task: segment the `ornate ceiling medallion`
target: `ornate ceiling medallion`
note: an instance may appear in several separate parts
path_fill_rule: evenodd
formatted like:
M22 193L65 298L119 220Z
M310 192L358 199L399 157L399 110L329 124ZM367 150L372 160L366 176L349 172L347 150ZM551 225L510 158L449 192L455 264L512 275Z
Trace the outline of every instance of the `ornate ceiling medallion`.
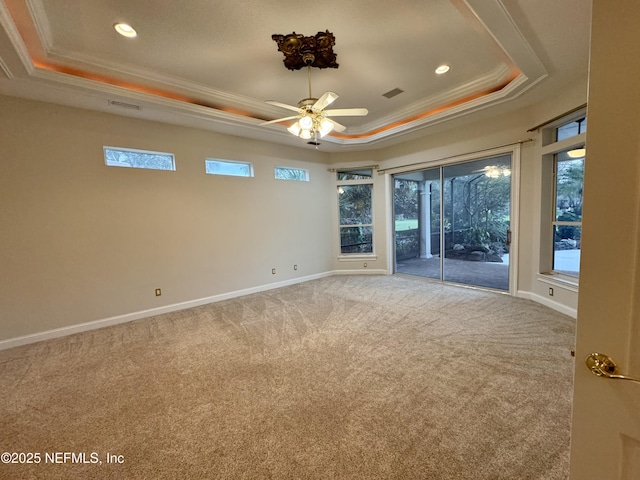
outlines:
M291 70L298 70L307 66L319 68L338 68L336 61L337 56L332 50L335 43L335 38L333 34L327 30L326 32L319 32L314 36L306 37L300 34L293 33L285 35L273 34L272 39L277 43L279 51L283 52L285 59L283 60L286 67Z

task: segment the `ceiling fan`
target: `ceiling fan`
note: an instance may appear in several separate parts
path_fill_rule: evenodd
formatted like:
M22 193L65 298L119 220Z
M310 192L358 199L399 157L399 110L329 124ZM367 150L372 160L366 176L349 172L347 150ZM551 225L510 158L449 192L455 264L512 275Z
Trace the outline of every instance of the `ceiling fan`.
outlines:
M340 132L346 131L346 127L329 117L350 116L366 116L369 111L365 108L333 109L327 110L324 109L334 102L338 97L336 93L328 91L318 98L313 98L311 90L311 63L314 61L311 55L307 62L309 93L309 97L299 101L297 106L290 105L274 101L267 101L266 103L296 112L296 115L280 118L262 123L264 125L286 121L295 119L296 120L287 130L291 133L303 139L317 138L318 136L323 137L333 130Z

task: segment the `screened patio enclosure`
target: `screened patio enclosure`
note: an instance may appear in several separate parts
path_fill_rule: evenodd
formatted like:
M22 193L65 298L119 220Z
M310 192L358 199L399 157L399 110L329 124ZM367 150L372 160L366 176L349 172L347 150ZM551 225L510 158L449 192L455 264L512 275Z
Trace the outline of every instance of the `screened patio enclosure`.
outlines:
M455 283L509 291L509 276L511 186L511 155L499 156L394 175L394 218L395 272L421 276Z

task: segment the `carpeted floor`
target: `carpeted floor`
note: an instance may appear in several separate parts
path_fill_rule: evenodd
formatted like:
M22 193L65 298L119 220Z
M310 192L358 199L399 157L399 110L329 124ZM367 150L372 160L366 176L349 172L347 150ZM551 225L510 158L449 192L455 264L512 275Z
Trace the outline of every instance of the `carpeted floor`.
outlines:
M493 293L395 276L336 276L99 330L0 352L0 451L40 453L40 464L0 464L0 478L87 479L91 478L146 479L530 479L565 480L568 475L568 462L574 320L533 302Z

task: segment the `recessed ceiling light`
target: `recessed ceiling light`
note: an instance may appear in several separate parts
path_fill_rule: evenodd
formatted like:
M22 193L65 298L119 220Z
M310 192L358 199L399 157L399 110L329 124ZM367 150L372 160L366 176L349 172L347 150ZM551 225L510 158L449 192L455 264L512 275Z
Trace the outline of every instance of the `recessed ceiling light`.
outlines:
M440 66L436 68L435 73L440 75L445 73L449 71L450 70L450 66L448 65L440 65Z
M134 28L129 25L125 23L118 23L114 24L114 29L121 35L130 38L136 37L137 33Z

